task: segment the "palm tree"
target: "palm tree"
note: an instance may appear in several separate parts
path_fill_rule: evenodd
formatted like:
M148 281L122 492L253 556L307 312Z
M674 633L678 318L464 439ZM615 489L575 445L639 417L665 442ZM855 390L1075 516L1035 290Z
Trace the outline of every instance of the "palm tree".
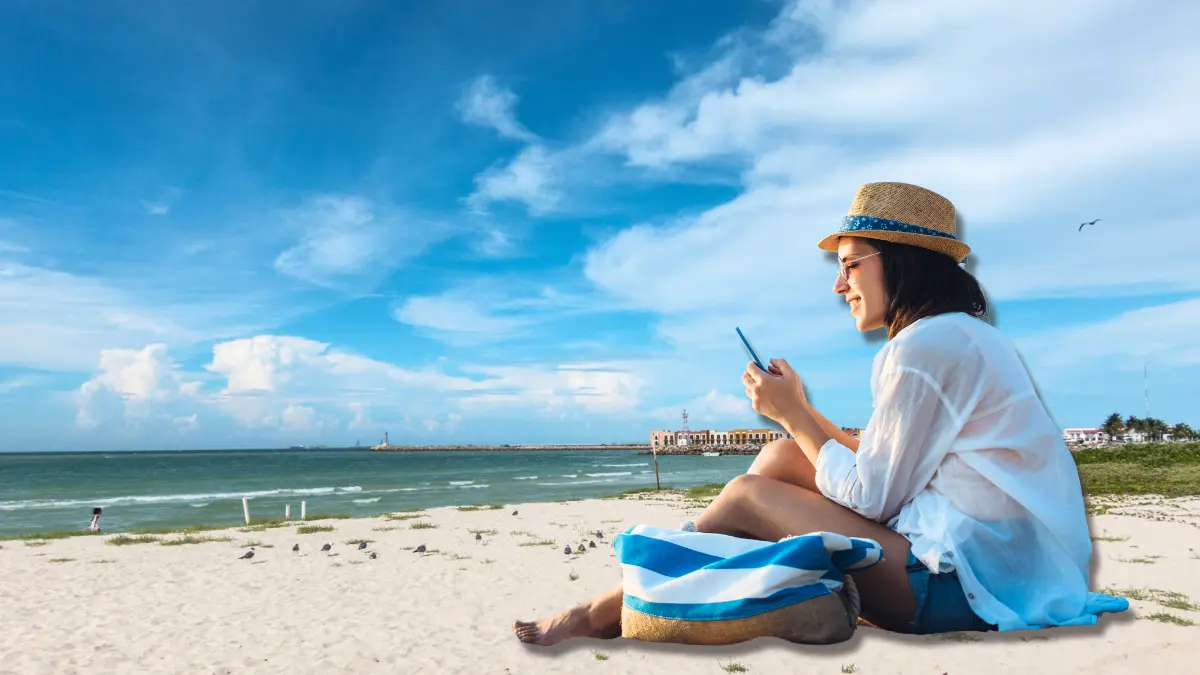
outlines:
M1162 420L1155 418L1150 418L1143 420L1146 432L1147 432L1153 440L1161 440L1163 435L1167 429L1167 425Z
M1145 423L1143 419L1135 416L1130 416L1125 419L1124 425L1127 433L1144 433L1145 427Z
M1191 440L1197 436L1196 432L1191 427L1185 423L1179 423L1173 426L1173 438L1180 440Z
M1111 413L1105 420L1101 428L1107 434L1110 439L1114 439L1121 434L1124 433L1125 425L1119 413Z

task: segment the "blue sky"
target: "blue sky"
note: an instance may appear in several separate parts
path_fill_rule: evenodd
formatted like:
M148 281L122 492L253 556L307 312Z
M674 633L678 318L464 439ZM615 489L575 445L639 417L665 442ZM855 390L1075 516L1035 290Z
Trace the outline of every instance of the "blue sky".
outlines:
M776 0L665 2L511 2L446 2L296 2L282 14L277 3L9 3L0 10L0 183L0 450L243 447L377 442L385 430L402 443L580 443L647 439L649 429L675 428L685 407L695 428L760 426L738 382L747 359L732 328L739 325L763 355L786 357L805 379L815 405L838 424L861 427L870 416L869 371L879 340L860 335L831 290L836 269L814 244L837 225L860 183L889 180L919 183L951 198L963 214L971 264L996 306L995 323L1016 342L1059 426L1097 425L1107 413L1143 414L1142 366L1150 372L1151 414L1172 422L1200 423L1200 195L1200 48L1190 34L1200 9L1176 2L1149 13L1135 2L787 2Z

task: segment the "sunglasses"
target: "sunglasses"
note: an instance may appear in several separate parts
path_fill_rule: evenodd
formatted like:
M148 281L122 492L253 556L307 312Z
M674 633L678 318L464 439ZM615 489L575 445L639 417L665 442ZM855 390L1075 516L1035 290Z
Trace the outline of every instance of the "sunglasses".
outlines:
M838 271L839 275L847 284L851 284L850 273L859 261L881 254L877 251L876 253L870 254L849 260L838 262Z

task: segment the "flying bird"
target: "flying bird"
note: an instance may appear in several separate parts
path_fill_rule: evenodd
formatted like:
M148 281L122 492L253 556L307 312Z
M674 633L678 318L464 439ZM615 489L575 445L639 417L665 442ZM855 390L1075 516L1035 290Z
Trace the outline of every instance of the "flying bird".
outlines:
M1095 220L1083 223L1079 225L1078 231L1082 231L1083 227L1089 225L1094 225L1095 223L1100 221L1102 219L1095 219Z
M242 555L239 559L251 559L255 554L254 549L252 548Z

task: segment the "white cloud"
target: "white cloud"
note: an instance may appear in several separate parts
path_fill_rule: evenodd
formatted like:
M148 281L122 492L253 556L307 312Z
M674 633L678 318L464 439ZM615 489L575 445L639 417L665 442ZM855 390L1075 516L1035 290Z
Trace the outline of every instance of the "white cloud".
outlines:
M251 330L278 317L279 307L263 308L263 295L254 290L210 300L194 301L195 289L183 291L171 279L155 284L152 279L120 285L115 281L0 260L0 364L56 371L87 372L94 368L104 348L140 349L150 343L166 343L177 349Z
M463 366L462 371L486 376L487 391L458 397L456 403L467 410L494 407L514 407L546 413L565 407L576 407L594 413L614 413L632 411L639 403L639 392L645 381L627 365L606 363L574 363L542 368L530 366Z
M485 213L492 203L511 201L523 203L532 215L539 216L553 212L560 208L563 197L558 177L563 169L556 161L558 155L553 155L542 145L528 145L518 155L506 165L493 167L475 177L475 191L467 198L467 206L476 213Z
M289 430L308 430L313 428L316 418L316 412L312 407L293 404L289 404L280 415L280 422L282 427Z
M1128 370L1141 370L1144 364L1151 363L1163 368L1200 367L1200 297L1177 302L1131 310L1101 321L1074 326L1061 326L1027 335L1016 340L1032 366L1045 373L1060 372L1085 364L1103 361L1111 367Z
M414 297L407 300L392 313L395 319L404 323L441 332L496 334L506 334L521 327L526 323L519 319L497 316L488 313L476 302L468 298L449 295L431 297Z
M286 228L299 233L299 241L275 257L274 266L279 273L323 287L339 290L370 290L395 270L423 252L432 244L451 235L450 231L438 224L358 196L322 195L309 199L303 206L283 213Z
M168 353L166 344L159 343L149 345L139 350L123 349L102 350L97 368L99 372L80 386L76 393L78 409L76 423L83 427L93 427L103 422L106 414L100 410L106 403L96 400L108 394L120 399L125 415L146 416L153 406L196 395L199 383L188 380Z
M484 75L477 78L467 87L458 103L458 110L464 122L493 128L502 136L527 142L536 141L537 137L518 122L514 111L518 98L510 89L501 87L491 75Z
M614 114L582 148L619 153L631 167L724 166L740 173L744 192L725 204L668 223L633 226L594 247L586 256L586 277L617 300L659 314L659 333L693 348L717 346L736 321L770 346L791 351L827 344L849 320L831 291L835 270L815 242L836 229L860 183L892 179L924 185L949 197L963 213L978 275L994 299L1199 290L1200 278L1189 271L1200 247L1189 223L1177 216L1190 205L1190 175L1200 170L1200 71L1200 47L1184 28L1200 21L1200 8L1178 4L1151 14L1130 3L959 3L931 0L899 9L892 3L788 3L772 26L727 40L712 64L681 80L666 97ZM1106 227L1076 233L1077 223L1098 217Z
M180 431L194 431L199 429L199 424L198 413L192 413L191 415L175 417L172 421L177 426Z
M159 216L164 216L169 214L171 209L170 205L162 202L142 201L141 205L147 214Z

